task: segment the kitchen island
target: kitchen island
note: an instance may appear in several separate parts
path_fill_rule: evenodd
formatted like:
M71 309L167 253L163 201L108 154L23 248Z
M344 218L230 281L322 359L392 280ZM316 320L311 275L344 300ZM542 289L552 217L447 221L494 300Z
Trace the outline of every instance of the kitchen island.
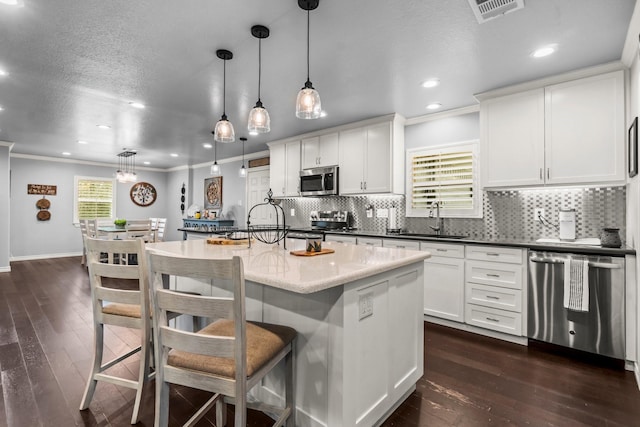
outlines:
M296 424L300 426L369 426L381 423L415 388L415 384L423 373L423 262L430 253L401 249L368 247L326 242L322 246L336 251L331 254L306 257L293 256L280 245L251 244L253 246L210 245L204 240L189 240L148 244L148 250L165 252L180 257L227 258L239 255L244 261L247 302L247 319L291 326L298 331L296 362ZM217 281L204 283L196 280L171 278L169 286L173 289L199 292L205 295L230 296L230 284ZM278 375L269 378L250 392L258 398L273 404L280 404L283 386Z

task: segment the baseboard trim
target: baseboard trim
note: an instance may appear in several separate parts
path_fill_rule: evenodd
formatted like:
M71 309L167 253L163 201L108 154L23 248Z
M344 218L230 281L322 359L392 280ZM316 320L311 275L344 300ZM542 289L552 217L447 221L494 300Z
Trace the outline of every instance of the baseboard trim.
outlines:
M9 266L7 267L0 267L0 273L5 272L11 272L11 267Z
M64 253L52 254L32 255L20 256L10 257L10 261L22 261L35 260L51 258L60 258L67 257L82 256L82 252L76 252L72 253Z
M640 365L636 362L634 362L634 370L633 370L635 375L636 383L639 389L640 389Z

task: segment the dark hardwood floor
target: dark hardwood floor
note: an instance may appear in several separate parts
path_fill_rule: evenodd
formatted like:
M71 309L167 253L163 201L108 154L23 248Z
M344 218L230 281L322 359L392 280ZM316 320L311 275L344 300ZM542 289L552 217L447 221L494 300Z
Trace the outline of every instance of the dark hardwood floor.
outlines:
M636 426L640 425L640 395L632 373L623 370L619 364L558 351L542 346L525 347L425 323L425 373L416 390L384 423L385 427L396 426ZM80 412L78 408L91 362L92 348L91 310L87 272L79 263L79 257L13 262L11 273L0 273L0 427L63 426L129 426L134 390L100 383L89 410ZM175 386L171 394L171 425L181 425L207 397L205 393ZM106 333L107 357L135 345L139 338L134 331L113 328ZM154 390L152 383L146 390L139 425L153 426ZM269 420L262 414L251 412L249 426L267 426ZM137 371L137 360L114 370L134 378ZM214 425L210 416L199 423L204 426Z

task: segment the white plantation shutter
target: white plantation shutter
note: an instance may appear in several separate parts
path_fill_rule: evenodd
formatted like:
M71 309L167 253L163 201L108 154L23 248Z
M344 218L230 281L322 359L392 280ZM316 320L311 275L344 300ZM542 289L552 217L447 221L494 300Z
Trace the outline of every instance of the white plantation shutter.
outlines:
M74 209L74 223L82 219L105 218L112 218L114 210L114 179L82 177L76 177L76 186Z
M408 171L407 188L407 216L429 216L429 212L433 202L439 202L441 210L441 216L448 217L479 217L479 207L476 162L476 154L477 143L465 143L442 147L424 148L407 151L407 167Z

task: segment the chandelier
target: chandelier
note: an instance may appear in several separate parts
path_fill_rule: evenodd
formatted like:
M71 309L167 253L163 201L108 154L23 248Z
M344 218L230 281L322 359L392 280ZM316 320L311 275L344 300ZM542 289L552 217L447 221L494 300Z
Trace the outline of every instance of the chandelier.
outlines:
M135 170L135 157L137 153L133 151L126 150L118 154L118 169L116 172L116 177L117 181L122 183L135 182L137 181L137 176Z

